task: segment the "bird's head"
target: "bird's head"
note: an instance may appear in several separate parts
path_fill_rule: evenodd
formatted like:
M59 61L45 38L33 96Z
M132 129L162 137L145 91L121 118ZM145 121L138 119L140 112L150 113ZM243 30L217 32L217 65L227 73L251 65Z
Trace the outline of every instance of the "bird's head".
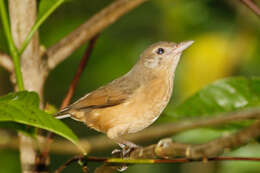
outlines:
M140 57L139 62L143 66L148 69L150 69L154 71L159 71L167 69L171 70L169 69L175 70L176 67L180 59L180 57L183 51L189 47L193 42L194 41L184 41L186 42L177 43L179 44L172 42L160 42L153 44L143 51L143 52Z

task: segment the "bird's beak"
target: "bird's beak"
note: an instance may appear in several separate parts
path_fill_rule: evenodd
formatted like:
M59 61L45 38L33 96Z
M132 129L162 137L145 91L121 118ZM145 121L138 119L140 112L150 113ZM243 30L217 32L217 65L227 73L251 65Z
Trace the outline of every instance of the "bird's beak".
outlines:
M181 51L183 51L193 44L194 41L187 41L179 43L175 49L174 50L175 53L178 54L183 52Z

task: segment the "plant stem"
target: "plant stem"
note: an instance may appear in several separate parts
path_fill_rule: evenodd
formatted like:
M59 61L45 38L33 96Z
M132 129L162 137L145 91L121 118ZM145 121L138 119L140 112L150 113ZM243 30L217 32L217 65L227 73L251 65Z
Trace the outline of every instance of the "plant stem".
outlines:
M28 34L25 39L22 45L20 50L19 51L19 55L21 55L26 48L30 42L34 34L45 20L50 16L48 15L51 15L55 10L57 8L65 1L63 0L59 0L49 8L42 16L38 17L37 21L36 22L29 33Z
M24 89L24 84L21 70L20 65L20 58L17 52L15 54L11 54L13 59L15 74L16 74L16 78L19 91L23 91Z
M10 32L10 27L7 15L7 12L5 6L4 0L0 0L0 10L1 18L5 34L5 35L7 39L8 45L10 52L11 55L13 60L16 77L18 88L20 91L24 90L24 86L22 74L20 66L20 57L18 53L17 49L12 38L11 31Z

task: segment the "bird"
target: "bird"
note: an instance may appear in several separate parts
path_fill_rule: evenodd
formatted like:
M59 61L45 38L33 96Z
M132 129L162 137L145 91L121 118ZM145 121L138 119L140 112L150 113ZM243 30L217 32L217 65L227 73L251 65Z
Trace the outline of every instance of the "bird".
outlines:
M135 143L125 140L123 137L128 134L138 132L151 125L160 115L167 105L170 99L172 94L174 78L176 69L183 51L193 44L193 41L185 41L177 44L173 42L161 41L151 45L143 51L136 63L126 74L95 90L87 94L72 104L57 113L56 118L61 119L69 117L75 120L80 121L87 125L89 127L105 134L122 148L124 155L132 149L138 147Z

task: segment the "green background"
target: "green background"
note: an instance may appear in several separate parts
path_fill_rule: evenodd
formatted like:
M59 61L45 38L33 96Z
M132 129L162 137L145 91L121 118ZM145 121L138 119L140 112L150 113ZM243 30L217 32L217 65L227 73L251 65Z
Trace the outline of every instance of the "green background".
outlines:
M102 32L80 81L73 99L73 102L85 94L127 72L133 65L142 51L150 44L159 41L170 41L179 42L185 40L195 40L194 44L189 50L185 51L176 74L174 93L172 99L165 112L171 112L175 105L179 103L203 86L217 79L229 76L258 76L260 72L259 68L260 62L260 31L260 19L238 1L214 0L150 0L127 14ZM98 1L92 0L75 0L65 3L53 13L40 28L40 36L41 42L46 48L54 44L94 14L113 1L109 0ZM213 173L233 173L260 172L260 163L236 162L217 163L198 163L162 165L139 165L131 166L126 172L174 172L187 173L192 172ZM87 44L85 44L51 72L46 82L44 94L45 101L58 107L63 99ZM215 130L199 129L179 134L173 138L178 141L193 143L201 143L219 136L223 133ZM12 150L0 149L0 173L12 173L19 172L19 152ZM249 156L260 157L260 144L250 144L231 153L232 156ZM99 134L79 123L71 120L64 120L80 138ZM7 72L0 68L0 95L5 94L12 90ZM51 171L72 156L70 155L51 155ZM6 43L1 25L0 30L0 50L8 52ZM63 172L81 171L77 164L68 168ZM108 156L111 151L105 151L105 153L93 153L93 155ZM90 164L91 171L98 164Z

